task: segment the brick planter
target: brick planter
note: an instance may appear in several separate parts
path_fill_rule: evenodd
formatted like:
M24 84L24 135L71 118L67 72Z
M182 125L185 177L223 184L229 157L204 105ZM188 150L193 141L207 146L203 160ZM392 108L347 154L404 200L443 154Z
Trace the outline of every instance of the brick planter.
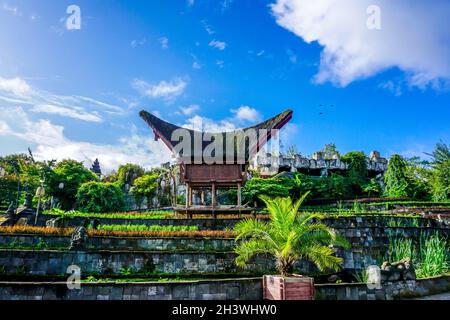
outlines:
M313 278L298 276L285 277L279 276L267 275L263 277L263 295L264 299L271 300L314 300L314 282Z

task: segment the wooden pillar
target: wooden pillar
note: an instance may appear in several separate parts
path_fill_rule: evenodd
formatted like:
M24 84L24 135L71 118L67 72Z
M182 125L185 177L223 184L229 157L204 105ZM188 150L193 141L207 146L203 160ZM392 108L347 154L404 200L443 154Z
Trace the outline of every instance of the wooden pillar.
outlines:
M193 190L191 186L189 189L189 200L188 198L189 202L189 206L192 206L193 204Z
M205 205L205 194L204 190L201 190L201 205Z
M189 198L190 188L188 183L186 183L185 199L185 203L186 209L189 207Z
M212 183L212 205L213 209L215 208L217 203L216 202L216 187L215 183Z
M241 183L238 183L237 186L237 206L240 207L242 206L242 190Z

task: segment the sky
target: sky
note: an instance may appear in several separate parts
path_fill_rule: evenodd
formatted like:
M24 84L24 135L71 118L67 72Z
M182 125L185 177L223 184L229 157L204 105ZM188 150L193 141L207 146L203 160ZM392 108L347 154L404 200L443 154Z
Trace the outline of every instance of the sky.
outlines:
M384 157L397 153L406 156L424 156L439 141L450 142L450 0L434 0L432 5L426 0L216 0L133 1L95 0L22 0L0 0L0 155L26 152L29 146L37 159L77 159L89 166L95 158L99 158L103 171L109 171L128 161L148 168L171 160L170 153L161 141L154 141L152 132L137 114L143 109L175 124L211 131L231 130L252 125L288 109L294 110L293 120L282 130L282 143L285 148L294 144L303 155L310 155L328 143L335 143L340 152L379 150Z

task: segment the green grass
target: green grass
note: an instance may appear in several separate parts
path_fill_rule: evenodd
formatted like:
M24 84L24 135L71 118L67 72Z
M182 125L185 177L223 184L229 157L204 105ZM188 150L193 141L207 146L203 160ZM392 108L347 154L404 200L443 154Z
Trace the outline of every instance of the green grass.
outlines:
M436 233L428 238L423 238L423 236L421 240L420 253L421 261L417 269L417 276L420 278L430 277L447 273L449 270L449 248L447 240Z
M163 219L172 218L176 213L169 211L151 211L139 213L129 213L125 212L121 213L88 213L76 211L71 211L65 212L61 210L57 209L50 210L44 211L45 215L57 216L63 218L85 218L90 219L94 218L99 219Z
M437 232L430 236L426 236L422 233L419 241L415 243L412 239L405 238L391 237L389 239L389 244L387 256L389 262L396 262L408 257L412 259L413 264L416 269L417 278L425 278L445 274L449 271L449 262L450 256L448 239L439 235Z
M114 231L197 231L199 230L198 226L177 226L169 225L165 226L153 225L150 226L146 225L100 225L97 230Z

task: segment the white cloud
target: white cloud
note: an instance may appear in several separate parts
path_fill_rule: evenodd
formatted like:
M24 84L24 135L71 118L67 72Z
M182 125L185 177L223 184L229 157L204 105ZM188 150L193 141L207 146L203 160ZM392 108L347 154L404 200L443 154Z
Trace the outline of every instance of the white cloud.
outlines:
M242 106L237 109L232 109L230 110L233 116L220 120L214 120L209 118L196 115L188 119L180 126L201 131L212 132L226 132L231 131L248 126L249 123L255 123L261 120L262 116L256 109L246 106Z
M53 114L80 120L92 122L102 122L102 114L123 114L124 110L118 106L109 104L89 97L79 96L69 96L53 94L33 87L24 80L20 78L14 78L8 79L0 77L0 109L15 106L29 107L32 112L39 113Z
M202 24L205 30L209 35L213 35L215 32L215 30L208 24L207 23L205 20L202 20Z
M287 53L290 62L294 64L296 64L298 62L298 58L297 56L292 50L288 49L287 51L286 49L286 55Z
M226 48L227 44L225 42L216 40L212 40L209 44L209 46L216 48L219 50L223 51Z
M17 77L15 78L7 79L0 77L0 91L4 91L16 95L22 95L27 93L30 92L30 87L27 82L22 79Z
M218 60L215 62L217 63L215 64L221 68L225 67L224 66L224 61L222 60Z
M235 130L236 128L235 124L229 119L227 119L216 121L206 117L202 117L200 116L196 115L186 120L186 123L182 124L182 127L200 131L209 132L226 132Z
M186 107L180 107L179 109L181 114L188 116L189 116L200 110L200 106L196 104L193 104Z
M396 96L401 96L402 94L402 87L400 82L400 84L395 82L391 80L387 80L389 81L384 82L379 85L379 87L388 91Z
M96 122L102 122L102 118L98 115L93 113L88 113L82 110L77 110L69 108L59 106L51 105L36 105L31 108L31 112L40 113L54 114L66 117L83 120L83 121Z
M308 43L317 42L323 47L319 70L315 78L315 82L322 83L329 81L340 86L345 86L354 81L370 77L390 68L397 68L404 71L410 84L414 86L424 87L437 81L450 79L450 19L450 3L443 0L433 1L433 5L425 1L416 1L400 0L396 1L380 0L374 2L381 8L381 30L369 30L366 23L368 18L367 7L374 4L373 0L319 0L315 1L303 0L277 0L271 8L278 24L300 37Z
M169 39L167 37L163 37L159 39L160 45L161 43L161 48L163 49L167 49L169 45Z
M195 2L195 0L187 0L187 5L190 7L194 6Z
M69 139L64 134L64 127L54 124L48 120L31 121L23 108L18 107L8 109L0 109L0 136L15 138L22 140L32 145L34 156L39 160L44 160L57 159L55 160L72 159L83 161L87 165L97 157L100 161L104 173L116 169L120 165L128 162L140 164L144 167L149 168L171 160L171 155L162 142L157 142L152 139L150 129L148 135L138 135L135 128L133 127L130 135L122 138L115 144L97 144Z
M201 69L202 66L196 61L194 61L192 65L192 68L195 69Z
M132 40L130 44L132 48L138 48L136 47L140 46L144 45L147 41L147 39L145 38L140 39L142 40Z
M21 12L19 11L18 7L12 6L7 3L3 3L2 9L14 15L15 16L21 16Z
M233 109L230 111L234 114L236 119L240 121L249 122L253 122L260 121L262 117L260 113L255 109L248 106L242 106L237 109Z
M177 78L171 81L162 81L157 84L150 84L143 80L139 79L133 80L132 85L135 89L143 95L150 98L161 98L167 101L173 101L177 97L183 93L187 85L187 82L180 78Z

